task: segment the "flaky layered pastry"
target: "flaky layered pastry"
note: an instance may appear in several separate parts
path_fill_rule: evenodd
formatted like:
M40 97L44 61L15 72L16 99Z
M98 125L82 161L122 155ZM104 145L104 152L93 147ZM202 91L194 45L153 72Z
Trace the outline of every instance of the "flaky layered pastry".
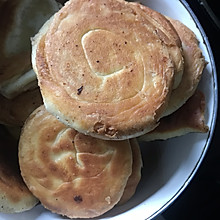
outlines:
M130 142L132 153L133 160L132 165L132 172L128 179L127 183L122 196L118 204L116 205L120 205L124 204L135 194L136 190L136 189L141 178L141 169L143 166L142 158L140 148L137 139L134 138L129 140Z
M5 125L16 126L22 126L29 115L31 113L38 107L43 103L41 94L39 88L36 88L36 89L28 91L25 92L12 99L8 99L1 95L0 96L0 123Z
M0 74L0 93L1 93L8 98L13 98L25 90L27 91L30 88L35 88L37 84L36 81L36 77L34 74L30 75L28 70L31 70L31 45L30 38L35 35L46 20L57 11L59 10L58 3L54 0L46 0L42 1L38 0L7 0L1 1L0 8ZM21 87L15 89L10 87L11 84L16 84L16 81L20 79L20 77L23 84ZM24 75L28 75L28 80L25 80L21 77Z
M41 106L32 113L26 122L22 132L19 144L19 161L22 175L28 187L44 206L52 211L69 217L82 218L94 217L102 214L112 208L121 198L128 179L132 171L132 153L129 140L121 141L109 141L97 139L77 132L73 129L66 126L49 113Z
M172 47L177 46L177 40L169 36L169 32L165 27L169 24L163 15L154 20L147 14L151 9L146 10L138 5L120 0L90 1L84 0L80 1L70 0L54 17L46 33L34 40L32 61L42 92L44 103L48 111L55 115L64 123L83 133L104 139L124 139L137 136L146 133L154 128L166 107L170 92L173 88L175 66L171 54ZM162 25L165 20L167 25Z
M155 32L163 42L164 44L168 45L168 50L171 58L174 65L174 78L173 89L177 88L181 81L183 73L184 67L184 60L182 48L182 43L177 32L169 20L166 19L166 17L158 12L142 5L136 2L130 3L134 8L134 10L138 10L141 15L143 16L152 23L155 27Z
M27 188L20 174L20 171L18 163L17 154L17 141L12 138L8 133L4 131L1 126L0 141L0 212L9 213L16 213L25 211L30 209L34 207L38 202L38 201Z
M182 42L184 58L184 72L181 81L179 85L176 89L172 91L169 101L168 107L164 114L164 116L171 114L183 105L194 93L199 83L204 69L206 64L204 57L200 48L199 47L199 43L196 36L193 31L189 29L189 28L179 21L169 18L168 18L176 30L179 35Z
M193 96L189 98L185 104L175 112L172 114L161 119L160 122L159 126L157 127L152 131L144 135L139 137L139 141L165 140L169 138L180 136L184 135L188 133L197 132L204 133L208 131L208 128L205 122L205 98L202 92L198 91L196 91L193 95Z

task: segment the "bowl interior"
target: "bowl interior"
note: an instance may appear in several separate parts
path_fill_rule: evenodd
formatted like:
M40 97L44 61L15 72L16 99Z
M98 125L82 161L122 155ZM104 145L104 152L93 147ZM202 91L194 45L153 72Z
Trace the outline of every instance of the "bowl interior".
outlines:
M101 219L129 219L134 218L139 219L150 219L158 214L167 207L170 203L174 201L187 185L197 170L204 156L210 141L214 127L216 114L216 105L217 95L215 83L215 73L210 50L206 44L207 40L199 28L191 14L181 2L177 0L141 0L142 3L168 16L181 21L194 31L198 39L205 58L208 63L204 71L199 87L201 91L205 94L206 102L206 122L210 129L209 133L203 134L194 133L164 141L145 142L141 143L141 148L144 166L142 170L142 178L135 194L134 197L123 206L117 206L113 209L102 216ZM53 214L39 205L32 210L19 214L0 214L0 220L23 219L36 219L41 220L48 219L64 219L60 215Z

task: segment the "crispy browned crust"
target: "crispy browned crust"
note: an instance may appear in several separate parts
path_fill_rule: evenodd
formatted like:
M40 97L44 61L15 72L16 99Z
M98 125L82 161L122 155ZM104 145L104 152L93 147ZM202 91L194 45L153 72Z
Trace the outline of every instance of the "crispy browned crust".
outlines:
M175 28L179 35L182 42L184 58L185 62L184 67L184 71L182 79L179 85L176 89L172 91L167 110L165 111L164 116L171 114L184 104L194 93L199 83L204 69L206 64L205 59L200 48L199 47L199 43L196 36L193 31L189 29L189 28L179 21L169 18L170 21Z
M174 65L174 78L173 89L177 88L181 81L183 73L184 67L184 60L182 48L182 43L179 36L177 32L169 20L163 15L158 12L140 4L136 2L131 3L135 8L136 10L140 8L139 12L148 20L155 26L155 32L158 36L163 42L165 44L168 46L168 50L171 58Z
M132 153L129 141L110 141L102 140L81 134L63 124L45 110L43 106L33 112L26 122L21 135L19 146L19 158L21 173L27 185L32 192L41 202L44 206L54 212L71 217L77 218L78 217L84 218L93 217L100 215L112 208L120 199L122 195L128 179L132 171Z
M17 141L12 138L7 132L3 130L3 127L0 127L1 134L0 135L0 212L9 213L13 213L25 211L30 209L34 207L38 201L27 188L20 174L20 171L18 163L17 155Z
M202 92L198 91L197 90L182 107L172 114L161 119L158 127L152 131L140 137L139 136L139 140L144 141L149 141L161 139L165 140L166 139L178 136L184 135L191 132L199 132L204 133L208 131L208 128L205 122L205 98Z
M36 59L32 60L39 81L45 105L48 111L57 116L64 123L83 133L105 139L124 139L137 136L153 129L164 110L173 85L174 65L170 55L170 48L174 41L166 36L166 43L162 37L163 30L153 23L147 16L143 16L143 11L139 8L130 3L120 0L96 1L81 1L71 0L55 15L47 33L37 42Z
M135 139L130 139L130 141L132 152L133 159L132 168L132 173L129 177L125 188L122 196L118 204L116 205L122 205L128 201L134 195L139 182L141 178L141 169L143 166L142 158L140 148L137 140L134 138Z
M38 107L43 103L41 94L39 88L36 88L36 89L29 91L23 93L13 99L8 99L3 96L0 95L0 123L3 124L13 126L22 126L29 115L31 113Z

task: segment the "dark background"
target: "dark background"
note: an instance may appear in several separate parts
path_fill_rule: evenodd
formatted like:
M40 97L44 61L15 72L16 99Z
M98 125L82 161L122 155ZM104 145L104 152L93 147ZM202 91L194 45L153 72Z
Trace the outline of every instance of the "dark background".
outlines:
M190 183L183 192L173 203L162 215L166 220L186 220L220 219L219 215L220 211L220 114L220 110L218 107L218 113L215 131L209 148L202 163L194 177ZM186 0L198 19L208 38L214 57L216 66L218 82L220 88L219 80L220 76L220 38L219 19L220 13L219 11L220 7L219 5L220 1L208 0L204 1L198 0ZM211 15L207 12L206 3L210 7L211 11ZM214 16L215 17L211 16L213 11ZM219 98L220 100L220 95L218 91Z

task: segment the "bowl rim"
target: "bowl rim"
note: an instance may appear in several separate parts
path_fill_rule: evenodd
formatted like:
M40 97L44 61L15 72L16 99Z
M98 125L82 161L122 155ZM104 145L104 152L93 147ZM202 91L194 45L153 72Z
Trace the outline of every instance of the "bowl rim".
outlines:
M207 50L210 61L211 71L211 76L213 80L213 84L212 86L213 90L212 92L214 96L213 99L213 110L210 114L212 115L211 120L210 127L206 141L202 149L202 151L193 169L189 174L187 179L186 179L182 185L174 195L162 206L159 209L149 216L144 219L149 220L159 216L163 212L173 203L186 188L189 184L195 175L201 164L211 144L212 139L214 135L215 127L217 119L218 103L218 89L217 72L214 58L211 46L210 45L208 38L202 26L197 17L189 5L186 0L178 0L188 12L191 17L196 25L200 33L203 40L203 42Z
M159 209L150 216L145 219L147 220L152 219L154 218L166 210L179 196L186 188L189 184L195 175L201 164L208 150L212 140L214 134L216 122L217 121L218 101L218 87L217 74L215 62L211 46L210 45L208 38L199 20L189 5L186 0L179 0L180 2L185 8L188 12L192 18L197 27L201 34L202 38L207 50L210 60L211 69L212 69L211 73L213 80L213 85L214 103L211 122L207 138L201 154L194 168L185 181L179 189L173 196L170 200L169 200Z

